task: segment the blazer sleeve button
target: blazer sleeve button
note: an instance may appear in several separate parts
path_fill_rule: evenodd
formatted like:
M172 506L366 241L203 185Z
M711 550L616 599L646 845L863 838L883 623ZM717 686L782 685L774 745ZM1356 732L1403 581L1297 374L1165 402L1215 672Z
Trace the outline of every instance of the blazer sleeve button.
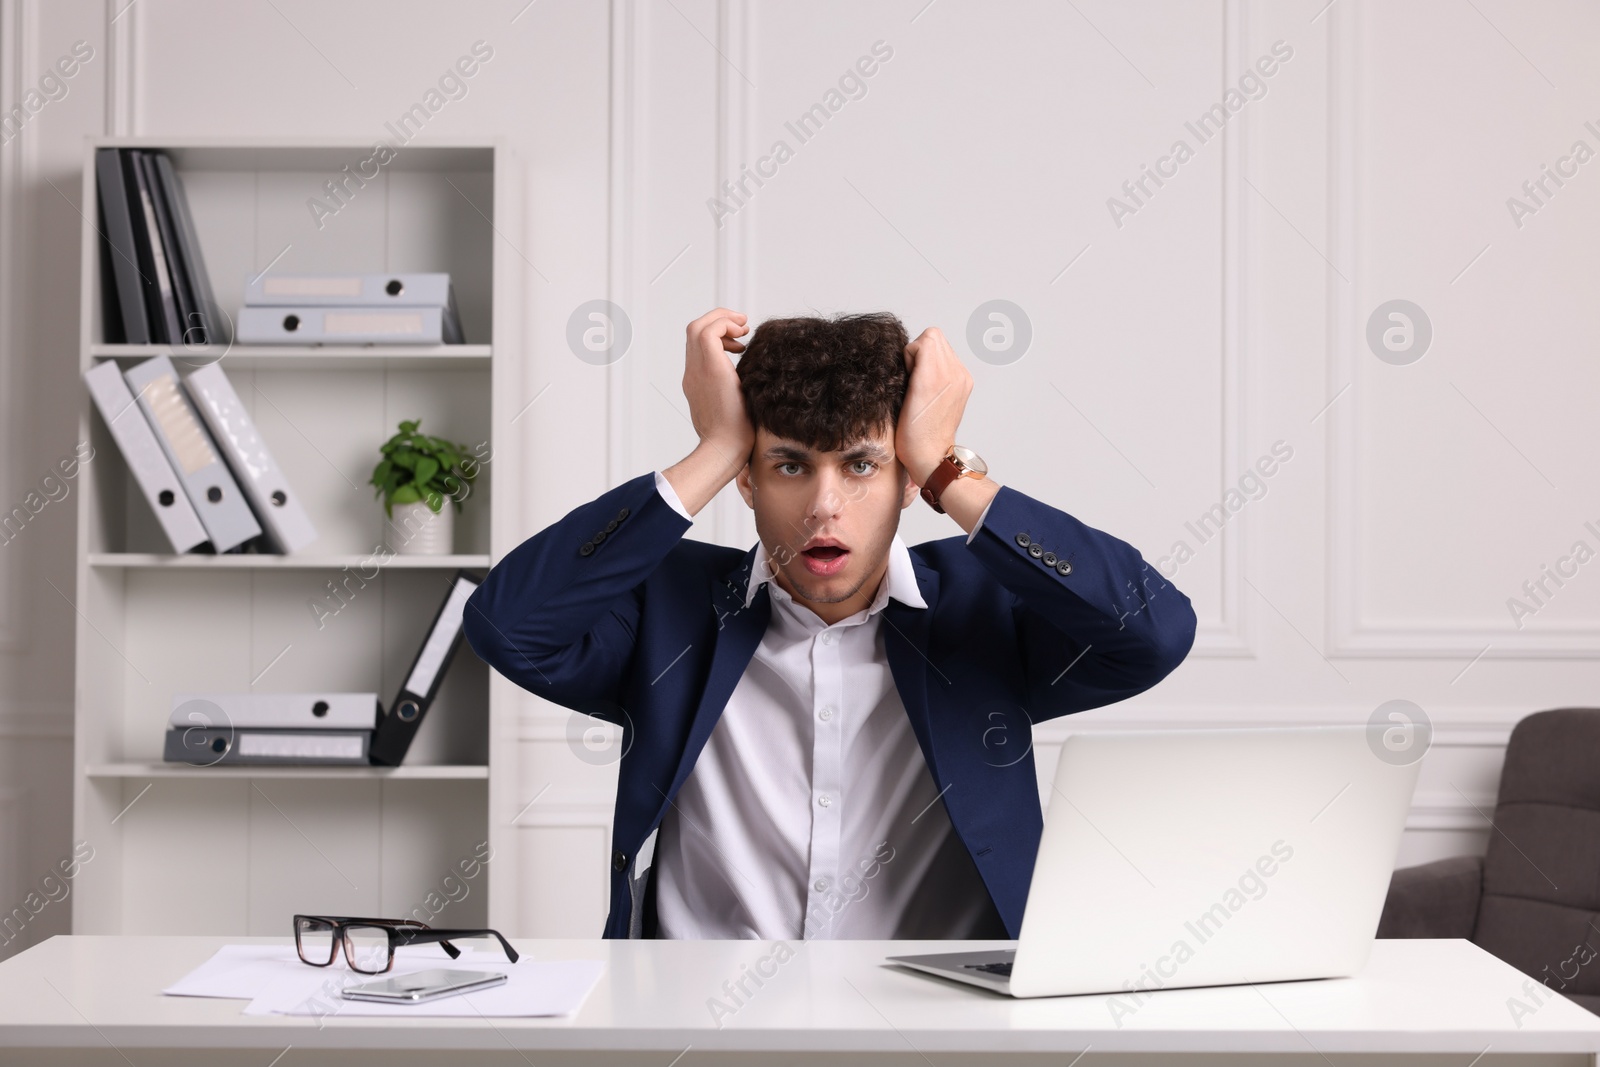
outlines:
M625 870L628 862L626 854L619 850L613 852L612 861L613 870L620 872Z
M626 507L619 508L617 515L617 521L619 522L626 519L630 513L630 509Z
M1072 571L1072 567L1071 563L1065 560L1059 560L1055 566L1057 573L1062 576L1068 576Z
M1021 547L1026 548L1031 544L1031 540L1028 534L1024 532L1020 532L1015 535L1015 542Z
M595 547L592 542L585 542L580 546L579 550L580 556L588 556L593 553Z
M597 545L603 542L607 536L607 532L602 529L594 534L591 542Z
M608 521L604 529L608 533L615 531L618 526L618 520L613 519L613 520Z
M1053 567L1057 564L1057 556L1052 552L1046 551L1042 557L1042 561L1046 566Z
M1040 558L1044 553L1042 546L1036 542L1029 544L1027 550L1029 555L1036 559Z

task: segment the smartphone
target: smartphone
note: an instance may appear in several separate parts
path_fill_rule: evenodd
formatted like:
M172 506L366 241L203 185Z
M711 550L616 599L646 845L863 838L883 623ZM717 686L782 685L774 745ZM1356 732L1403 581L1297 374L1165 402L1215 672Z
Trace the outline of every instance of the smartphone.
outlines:
M432 969L394 977L378 981L345 987L341 993L345 999L392 1003L418 1003L502 984L508 979L506 973L464 970Z

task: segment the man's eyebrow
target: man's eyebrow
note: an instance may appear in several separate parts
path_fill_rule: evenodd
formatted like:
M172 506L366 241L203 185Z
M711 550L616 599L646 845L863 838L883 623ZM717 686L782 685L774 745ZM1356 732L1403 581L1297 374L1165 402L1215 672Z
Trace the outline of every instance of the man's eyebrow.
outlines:
M872 441L860 441L842 453L841 462L853 462L863 459L886 460L890 458L890 453L879 443ZM809 461L814 454L808 449L797 445L780 443L768 447L763 453L764 458L801 462Z
M854 445L843 454L842 459L846 462L853 462L863 459L886 460L890 459L890 452L880 444L872 441L864 441Z

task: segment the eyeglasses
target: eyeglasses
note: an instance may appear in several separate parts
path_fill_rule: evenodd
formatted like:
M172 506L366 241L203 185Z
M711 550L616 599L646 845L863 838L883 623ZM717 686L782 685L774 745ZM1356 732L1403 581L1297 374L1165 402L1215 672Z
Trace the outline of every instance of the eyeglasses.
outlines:
M333 962L342 941L346 961L352 970L368 974L384 973L392 968L396 946L437 942L452 959L460 956L460 949L451 944L452 939L480 936L491 936L498 939L508 959L517 963L518 954L500 933L492 929L433 929L421 921L295 914L294 921L296 947L301 961L313 966L328 966Z

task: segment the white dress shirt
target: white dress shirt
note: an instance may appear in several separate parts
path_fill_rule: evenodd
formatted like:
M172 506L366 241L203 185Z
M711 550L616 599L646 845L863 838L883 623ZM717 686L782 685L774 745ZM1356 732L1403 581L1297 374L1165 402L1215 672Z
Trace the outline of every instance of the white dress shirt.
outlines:
M896 533L890 548L887 572L868 607L830 626L776 583L763 545L746 596L747 607L763 582L770 582L771 615L764 637L661 825L653 859L659 936L668 938L871 939L1006 937L976 868L955 832L927 767L887 664L881 613L889 598L926 611L907 547ZM679 512L689 517L669 482L657 472L658 491Z

